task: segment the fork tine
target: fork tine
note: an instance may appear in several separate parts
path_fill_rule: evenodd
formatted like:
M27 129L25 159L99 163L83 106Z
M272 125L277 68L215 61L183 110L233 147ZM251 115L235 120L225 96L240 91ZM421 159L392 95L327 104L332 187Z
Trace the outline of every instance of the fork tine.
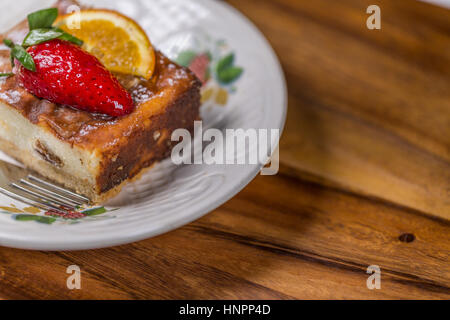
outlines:
M32 191L26 189L18 185L13 183L14 184L10 184L10 186L22 192L27 194L27 196L20 194L19 195L37 202L48 206L54 209L67 213L68 213L70 212L68 211L73 209L71 207L67 207L63 204L61 204L57 202L42 196L39 194ZM10 190L8 190L12 192L14 191Z
M22 184L27 186L33 189L35 189L41 194L54 200L61 202L65 205L71 206L71 207L84 204L83 202L69 198L52 191L48 189L43 188L35 184L23 179L22 178L19 182Z
M90 203L90 199L65 189L53 184L38 178L32 175L28 175L28 179L29 179L40 184L66 194L81 201L85 204L86 204Z
M52 199L52 197L45 195L42 194L38 192L33 191L18 185L14 183L13 182L10 186L28 194L40 199L58 206L62 206L68 209L72 210L76 210L76 209L73 205L69 204L67 204L58 200Z
M65 213L69 213L63 209L52 206L52 205L40 202L27 198L15 193L1 187L0 188L0 193L1 193L11 198L21 202L43 210L55 210L59 212Z

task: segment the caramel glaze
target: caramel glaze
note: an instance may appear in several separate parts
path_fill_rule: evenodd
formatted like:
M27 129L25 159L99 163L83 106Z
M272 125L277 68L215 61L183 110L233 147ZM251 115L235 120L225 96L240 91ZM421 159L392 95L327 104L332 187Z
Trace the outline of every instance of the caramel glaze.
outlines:
M134 76L116 75L120 82L131 94L136 106L134 111L129 115L118 118L114 118L98 114L93 114L66 106L56 105L46 100L40 99L27 92L18 82L15 76L0 79L0 100L14 107L33 123L49 129L61 139L84 148L102 151L109 148L113 144L126 137L132 132L133 128L145 125L147 120L164 111L164 106L170 104L171 100L191 88L197 81L196 77L189 71L172 62L161 53L157 51L155 73L149 81ZM11 69L8 50L0 50L0 72L11 72Z

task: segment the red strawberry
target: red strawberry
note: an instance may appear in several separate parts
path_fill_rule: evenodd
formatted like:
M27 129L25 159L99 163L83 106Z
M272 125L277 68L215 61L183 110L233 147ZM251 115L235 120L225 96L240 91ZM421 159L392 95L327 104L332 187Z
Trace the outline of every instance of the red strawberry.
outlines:
M113 116L122 116L130 113L134 109L133 101L129 93L123 88L115 77L102 65L98 59L69 42L60 40L54 40L30 47L26 51L33 57L36 67L36 72L29 71L20 65L18 76L22 84L28 91L37 96L59 104L67 105L93 113L101 113Z

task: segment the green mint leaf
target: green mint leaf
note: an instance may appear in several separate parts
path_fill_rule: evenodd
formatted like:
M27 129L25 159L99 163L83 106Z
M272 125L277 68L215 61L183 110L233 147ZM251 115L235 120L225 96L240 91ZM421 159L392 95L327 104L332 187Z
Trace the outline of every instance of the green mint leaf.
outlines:
M14 75L14 73L0 73L0 77L9 77Z
M57 38L59 39L71 42L79 46L81 46L83 45L83 41L70 34L67 33L59 29L54 29L62 32L62 35Z
M28 22L30 31L35 29L46 28L51 28L58 15L58 9L56 8L48 8L50 9L46 9L35 12L28 15Z
M13 41L12 41L8 39L4 39L3 41L5 45L7 45L10 49L14 48L14 45ZM14 58L11 53L10 58L10 59L12 67L13 68L15 67L15 63Z
M220 73L225 70L231 67L233 67L232 66L234 62L234 53L232 53L224 57L217 63L217 68L216 66L217 73Z
M37 29L31 30L25 38L22 45L25 47L27 47L35 45L55 39L61 37L64 33L60 31L54 29L44 28L39 28L41 29Z
M107 212L107 211L104 207L101 207L97 208L89 209L81 212L85 214L88 216L93 216L102 214Z
M3 41L5 45L9 47L9 48L13 48L14 46L14 45L13 41L12 41L8 39L4 39Z
M196 54L195 52L190 50L186 50L181 52L175 62L182 66L187 67L188 67L194 58L195 58Z
M218 78L221 83L225 84L229 84L233 82L239 78L242 74L243 73L243 69L239 67L230 67L218 73Z
M33 59L29 53L22 46L18 45L14 45L14 46L11 51L11 56L18 60L25 68L29 70L34 72L36 71L36 67Z

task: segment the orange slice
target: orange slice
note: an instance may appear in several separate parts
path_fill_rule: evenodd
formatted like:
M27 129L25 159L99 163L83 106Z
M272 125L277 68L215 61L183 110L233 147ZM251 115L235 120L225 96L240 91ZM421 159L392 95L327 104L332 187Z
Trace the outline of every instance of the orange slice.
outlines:
M140 76L146 79L150 79L154 71L155 65L155 55L153 47L144 30L133 20L117 12L108 10L93 10L84 10L70 14L58 17L55 23L55 26L84 41L83 48L84 49L97 57L105 66L109 71Z

